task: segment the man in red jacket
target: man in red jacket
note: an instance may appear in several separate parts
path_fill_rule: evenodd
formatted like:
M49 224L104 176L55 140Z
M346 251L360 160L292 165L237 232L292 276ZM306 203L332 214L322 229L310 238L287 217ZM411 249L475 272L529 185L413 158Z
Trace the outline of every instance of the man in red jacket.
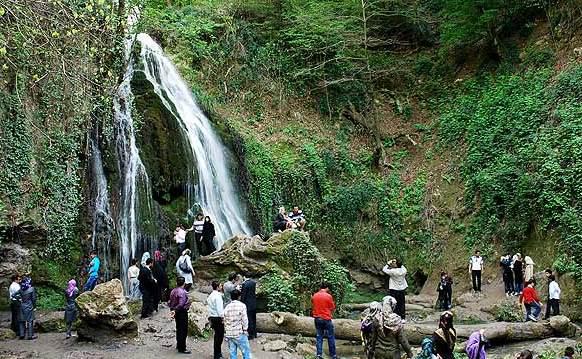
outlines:
M541 313L541 302L537 293L534 287L535 285L535 280L530 280L526 282L526 287L523 291L521 299L526 309L526 321L532 320L533 321L538 321L539 314Z
M312 314L314 318L316 333L316 358L323 358L323 340L324 336L327 336L330 356L334 359L337 358L336 353L334 329L332 319L332 315L335 309L335 304L328 285L327 283L322 283L319 291L312 296Z

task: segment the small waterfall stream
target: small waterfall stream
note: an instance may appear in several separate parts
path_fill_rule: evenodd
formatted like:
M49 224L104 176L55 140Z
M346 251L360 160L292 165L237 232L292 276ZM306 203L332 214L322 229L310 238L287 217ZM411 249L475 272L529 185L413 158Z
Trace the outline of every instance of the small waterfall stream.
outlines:
M141 59L144 65L144 71L148 80L168 111L172 113L179 123L182 130L182 134L189 142L193 157L196 162L198 179L196 184L192 185L194 198L205 214L211 217L216 228L217 240L217 248L221 248L225 240L238 233L250 234L249 228L245 221L245 213L242 209L233 185L228 167L228 161L225 148L208 119L195 101L192 91L182 78L173 64L165 55L160 46L148 35L143 33L137 35L137 40L141 46ZM188 192L189 198L193 196Z

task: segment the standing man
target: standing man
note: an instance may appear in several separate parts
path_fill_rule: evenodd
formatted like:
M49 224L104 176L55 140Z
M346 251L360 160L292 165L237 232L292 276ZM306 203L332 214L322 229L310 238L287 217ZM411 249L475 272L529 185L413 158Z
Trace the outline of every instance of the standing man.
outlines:
M95 250L91 250L90 254L91 260L89 264L88 275L89 277L84 287L84 291L92 291L97 283L100 265L100 260L97 256L97 252Z
M407 270L400 261L401 260L393 259L381 270L389 276L389 295L395 298L397 302L396 306L394 309L394 313L398 314L405 321L405 296L407 287L408 287L406 279Z
M142 294L142 306L141 319L150 317L155 309L154 306L155 292L157 288L157 282L152 273L153 262L153 258L147 258L145 262L146 265L140 268L140 272L138 277L139 283L139 288Z
M178 225L175 230L174 233L174 239L177 245L178 249L178 256L182 255L183 252L186 248L186 236L188 232L193 230L194 228L192 227L188 229L184 229L183 225Z
M256 323L257 304L256 301L256 281L250 278L246 278L243 282L242 287L241 301L246 305L247 309L247 314L249 322L248 332L250 340L257 338Z
M204 223L204 218L202 213L197 213L195 220L193 223L194 233L194 244L191 249L197 248L198 250L198 256L206 255L207 253L203 250L202 239L202 235Z
M237 359L237 353L240 348L244 359L251 359L250 344L248 338L248 325L247 308L239 299L241 294L240 291L236 289L230 293L232 301L224 308L224 318L225 336L229 346L230 359Z
M222 294L220 290L220 283L217 281L212 281L212 292L207 299L208 310L209 314L209 320L214 333L214 354L213 359L222 359L221 346L224 339L225 330L224 325L224 307Z
M18 337L22 336L19 331L19 325L18 318L21 304L20 291L21 288L20 283L21 278L19 274L14 274L11 279L12 279L12 283L9 287L9 296L11 312L11 329Z
M231 293L235 290L237 289L238 284L240 276L237 273L233 272L229 274L228 281L224 283L223 287L224 295L224 305L227 306L231 301Z
M548 297L548 301L546 309L545 319L549 319L549 317L553 315L553 316L560 315L560 311L559 307L561 290L558 284L554 275L550 273L548 276L549 290ZM548 269L545 273L547 274Z
M471 275L473 288L475 294L480 295L481 293L481 281L483 269L483 259L480 254L480 250L476 250L474 255L470 257L469 268L469 274Z
M179 353L186 354L191 354L191 351L186 350L186 340L188 332L188 311L191 303L190 303L187 292L184 288L185 280L183 277L178 277L176 280L177 287L172 290L170 294L170 298L168 304L171 311L170 314L171 318L175 320L176 326L176 347Z
M322 283L319 291L312 296L312 317L313 315L316 331L316 358L320 359L323 358L323 339L325 335L328 340L329 353L332 359L337 358L336 353L334 327L332 320L332 316L335 309L335 303L331 294L330 293L329 285L326 283Z

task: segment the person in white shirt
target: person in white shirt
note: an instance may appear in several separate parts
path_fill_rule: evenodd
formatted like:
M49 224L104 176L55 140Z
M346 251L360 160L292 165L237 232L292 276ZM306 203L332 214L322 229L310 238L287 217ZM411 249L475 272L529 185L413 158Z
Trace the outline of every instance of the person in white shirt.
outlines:
M140 269L137 264L138 263L137 259L132 259L132 264L128 269L129 291L129 295L128 293L129 300L136 300L141 298L141 293L139 289L139 282L138 278L140 271Z
M546 275L548 279L548 303L546 309L545 319L549 319L551 316L555 316L560 315L560 311L559 307L561 290L556 280L555 275L552 274L551 270L546 270Z
M184 229L184 226L180 225L178 226L177 226L174 232L174 239L177 245L178 249L178 255L181 255L186 248L186 237L187 233L195 229L192 227L188 229Z
M224 337L225 332L224 325L224 306L220 283L217 281L213 281L212 286L213 290L207 299L209 319L211 326L214 331L214 354L213 359L218 359L222 358L221 347Z
M405 317L405 296L407 287L408 287L406 279L407 270L399 260L393 259L381 270L389 276L389 295L395 298L397 302L393 312L399 315L404 321Z
M18 337L22 336L25 334L19 335L19 324L18 319L20 308L21 301L20 300L19 293L21 288L20 283L21 278L19 274L12 275L12 282L9 288L9 298L11 310L11 328Z
M202 213L197 213L195 220L193 223L194 233L195 237L194 242L194 246L191 248L198 248L198 253L200 256L203 255L202 242L202 235L204 223L204 217Z
M191 252L189 249L185 249L182 254L178 259L176 263L176 270L179 277L185 277L185 284L184 288L189 291L193 284L193 276L195 273L192 265L190 256Z
M480 254L480 250L476 250L474 255L470 257L469 266L469 273L472 279L473 289L475 293L481 293L481 281L484 264L483 259Z

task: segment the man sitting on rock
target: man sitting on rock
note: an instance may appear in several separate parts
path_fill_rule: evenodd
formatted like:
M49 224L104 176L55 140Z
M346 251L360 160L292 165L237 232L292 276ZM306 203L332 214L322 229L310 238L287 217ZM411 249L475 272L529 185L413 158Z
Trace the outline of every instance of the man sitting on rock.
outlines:
M298 208L300 207L295 206L294 208L293 206L293 211L288 214L288 217L295 227L293 227L300 230L304 230L304 229L306 222L306 220L303 211Z
M176 281L177 287L171 291L168 304L171 311L170 316L175 320L176 326L176 339L178 352L184 354L191 354L191 351L186 350L186 340L188 332L188 311L191 303L190 303L187 292L184 287L185 285L185 277L178 277Z

